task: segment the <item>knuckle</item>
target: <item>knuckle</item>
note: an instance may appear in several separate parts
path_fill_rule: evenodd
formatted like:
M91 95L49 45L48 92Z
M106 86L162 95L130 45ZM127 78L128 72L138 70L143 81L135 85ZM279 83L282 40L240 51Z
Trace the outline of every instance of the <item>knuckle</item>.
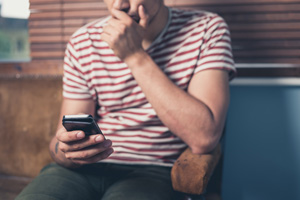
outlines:
M73 145L72 148L72 150L80 150L81 148L81 146L77 144L78 145Z
M59 150L63 152L66 152L67 150L66 146L62 143L60 143L60 145L58 147Z
M68 159L72 159L72 156L70 154L66 153L65 152L65 157Z
M57 140L58 139L59 140L61 138L62 134L63 131L61 129L57 131L55 136Z
M88 158L88 153L84 151L85 152L81 152L79 156L81 159L85 159Z

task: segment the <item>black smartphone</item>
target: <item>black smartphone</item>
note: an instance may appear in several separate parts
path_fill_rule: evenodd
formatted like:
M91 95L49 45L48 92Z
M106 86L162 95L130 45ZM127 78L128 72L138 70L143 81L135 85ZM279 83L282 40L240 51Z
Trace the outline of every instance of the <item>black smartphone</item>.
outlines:
M81 130L85 132L86 135L99 134L103 134L98 125L95 121L92 115L64 115L63 118L62 123L64 127L65 127L67 131Z

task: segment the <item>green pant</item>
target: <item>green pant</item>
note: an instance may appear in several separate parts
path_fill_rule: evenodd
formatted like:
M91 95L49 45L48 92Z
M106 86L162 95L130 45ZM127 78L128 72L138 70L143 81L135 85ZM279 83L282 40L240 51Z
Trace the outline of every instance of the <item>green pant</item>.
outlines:
M76 170L67 169L56 164L51 164L43 168L39 176L38 176L20 193L16 200L101 200L167 200L182 199L178 193L174 192L171 185L170 172L170 168L168 167L127 165L107 164L100 164L88 165Z

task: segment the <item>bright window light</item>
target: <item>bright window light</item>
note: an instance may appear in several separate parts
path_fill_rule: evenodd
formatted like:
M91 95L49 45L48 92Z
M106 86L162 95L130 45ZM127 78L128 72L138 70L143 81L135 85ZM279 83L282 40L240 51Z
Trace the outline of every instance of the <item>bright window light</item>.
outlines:
M0 12L2 17L13 18L20 18L27 19L29 16L29 0L0 0L1 8L1 12Z

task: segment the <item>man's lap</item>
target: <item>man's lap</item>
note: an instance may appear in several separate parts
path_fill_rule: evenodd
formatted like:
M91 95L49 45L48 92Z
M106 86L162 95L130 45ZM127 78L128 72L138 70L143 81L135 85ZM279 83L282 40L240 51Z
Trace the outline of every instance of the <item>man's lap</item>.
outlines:
M170 175L170 168L153 166L137 166L110 164L97 164L84 167L80 169L70 170L53 163L45 167L41 172L39 176L34 179L32 183L27 186L15 200L33 200L37 199L50 200L66 200L70 199L74 200L95 199L111 200L126 199L140 199L151 200L155 199L160 200L175 199L173 195L177 194L172 190Z

